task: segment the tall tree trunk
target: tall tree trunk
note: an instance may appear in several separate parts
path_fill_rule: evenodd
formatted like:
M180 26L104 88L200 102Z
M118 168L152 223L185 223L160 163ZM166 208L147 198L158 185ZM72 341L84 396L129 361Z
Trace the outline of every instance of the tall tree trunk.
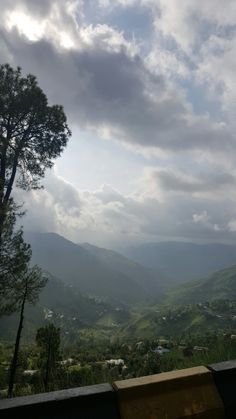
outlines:
M1 155L0 162L1 163L0 170L0 252L1 250L1 246L2 242L1 237L2 239L2 231L5 218L5 214L4 195L5 178L6 174L6 159L7 145L5 145L1 151ZM3 141L3 139L0 140Z
M13 164L12 171L8 184L5 195L4 196L4 203L7 204L11 195L12 189L15 179L17 169L19 154L20 150L18 150L15 155Z
M48 390L48 387L50 378L51 360L51 332L49 336L48 350L46 366L46 369L44 382L45 392L49 391Z
M6 154L7 150L7 146L6 146L3 151L1 158L0 181L0 246L1 248L1 244L2 240L1 241L3 225L6 217L6 209L11 195L12 189L15 179L17 170L18 162L20 151L20 146L16 151L14 157L12 171L6 187Z
M25 292L24 295L21 306L20 317L19 325L18 327L15 344L14 353L11 365L9 381L8 392L8 398L14 397L13 396L13 389L15 377L17 366L19 349L20 345L21 334L23 326L24 316L24 310L27 292Z

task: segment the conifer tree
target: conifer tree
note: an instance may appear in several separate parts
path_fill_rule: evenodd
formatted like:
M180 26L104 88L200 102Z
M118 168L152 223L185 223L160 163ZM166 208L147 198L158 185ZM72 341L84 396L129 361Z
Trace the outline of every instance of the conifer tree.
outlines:
M53 386L53 382L55 378L58 367L58 362L60 358L60 328L55 327L51 322L50 324L37 330L36 342L40 352L39 359L39 365L41 372L45 391L48 391L50 385Z
M67 124L67 120L62 106L58 105L49 106L47 98L43 91L38 85L36 77L30 74L23 78L20 67L14 70L10 65L6 64L0 66L0 248L1 246L1 240L2 230L13 188L15 184L26 190L40 188L39 180L44 176L46 169L52 167L54 159L60 156L67 143L68 139L71 134Z
M20 315L18 327L16 337L13 356L10 369L9 379L8 394L8 398L13 396L14 381L17 368L18 355L19 353L21 335L23 327L25 306L26 303L35 304L38 299L39 294L42 289L45 285L47 280L42 274L41 270L36 266L30 268L26 266L25 270L18 274L14 286L14 306L15 310L19 311Z

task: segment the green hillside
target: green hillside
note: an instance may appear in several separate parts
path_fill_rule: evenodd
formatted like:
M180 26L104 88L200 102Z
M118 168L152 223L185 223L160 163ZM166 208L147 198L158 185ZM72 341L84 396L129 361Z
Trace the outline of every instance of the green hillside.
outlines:
M127 309L127 299L123 303L109 296L105 297L92 295L82 295L76 283L68 284L49 274L49 281L40 296L39 303L34 307L27 307L25 319L24 339L33 340L37 328L51 320L60 327L63 340L69 342L84 339L88 341L94 338L97 343L101 339L109 339L114 336L126 339L141 339L148 338L155 339L161 336L180 336L187 333L199 334L217 331L228 331L234 333L236 326L236 265L226 269L217 272L207 278L198 281L190 282L177 288L167 291L163 299L151 304L150 302L134 304ZM94 253L93 258L105 266L113 265L119 275L118 268L134 276L134 271L140 269L140 278L137 274L137 282L142 280L142 267L129 262L126 258L120 257L105 249L90 248L90 253ZM18 318L16 314L0 319L0 338L8 340L14 339Z
M164 300L165 303L170 304L185 304L197 302L203 302L209 300L219 299L223 299L236 300L236 266L231 266L231 267L218 271L206 278L198 281L190 282L180 286L177 288L171 289L166 292L166 297Z
M137 339L150 338L155 338L159 336L180 336L187 333L200 334L208 332L220 331L234 331L236 326L236 265L216 272L207 278L197 281L193 281L173 289L167 291L161 303L151 306L151 305L136 311L136 315L132 317L132 321L122 329L121 336L128 338L129 336Z
M82 295L76 287L66 285L60 280L48 274L49 278L47 285L42 292L38 303L34 307L27 306L25 312L25 322L23 332L23 338L27 340L32 340L34 339L37 328L51 321L60 327L62 336L67 340L75 339L87 329L94 329L99 334L108 335L112 333L116 333L117 327L129 320L130 315L126 307L121 304L113 304L100 297L91 297ZM19 319L17 312L12 315L0 318L0 338L3 340L14 340Z
M121 330L121 337L128 339L157 339L161 337L176 338L190 334L194 335L218 332L225 332L234 333L236 326L236 301L222 300L213 300L215 301L204 303L190 304L171 307L167 306L162 307L158 306L150 308L144 313L136 314L126 327L125 325Z

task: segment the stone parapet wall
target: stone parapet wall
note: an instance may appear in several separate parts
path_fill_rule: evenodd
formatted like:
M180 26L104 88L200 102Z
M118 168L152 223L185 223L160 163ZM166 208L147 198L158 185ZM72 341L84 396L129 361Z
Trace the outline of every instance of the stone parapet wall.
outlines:
M213 380L211 372L206 367L196 367L183 370L175 371L144 377L116 382L114 384L118 397L120 410L122 419L167 418L189 418L193 417L202 418L212 418L219 419L224 417L224 407Z

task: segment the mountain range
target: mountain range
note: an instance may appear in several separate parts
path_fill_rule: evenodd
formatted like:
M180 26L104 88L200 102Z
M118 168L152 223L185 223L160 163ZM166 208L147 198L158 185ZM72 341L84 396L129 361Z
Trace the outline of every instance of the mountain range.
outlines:
M236 264L236 245L218 244L213 243L209 244L199 244L180 242L160 242L158 243L148 243L127 248L124 253L128 257L151 269L158 269L172 281L172 284L182 283L190 280L204 277L218 270L220 270Z
M87 294L95 296L109 297L111 301L115 301L127 303L133 303L150 298L158 297L170 284L167 278L157 270L152 270L126 258L118 253L113 251L96 247L88 244L80 245L74 243L54 233L39 234L35 233L29 233L24 236L32 248L32 263L37 264L44 270L49 272L54 276L62 280L65 284L74 286L78 288L82 294Z
M56 234L50 233L44 234L26 234L26 239L32 246L32 263L36 263L46 272L49 279L46 286L40 295L39 303L34 307L27 307L24 335L31 340L36 330L43 322L51 320L60 326L65 338L75 339L90 330L96 337L118 335L125 337L138 337L147 336L152 337L156 334L179 334L181 330L198 331L214 327L233 327L236 316L236 307L233 313L229 300L236 300L236 266L234 265L207 275L200 279L182 283L187 278L181 276L181 272L192 267L193 271L190 277L210 270L234 260L234 246L218 245L206 245L201 249L199 245L188 244L164 243L136 247L136 259L139 252L142 262L149 266L144 266L114 251L97 247L87 243L78 245ZM18 320L18 313L0 320L1 337L13 340ZM213 302L217 300L226 301L230 315L223 317L218 307L210 311L204 307L206 301ZM165 274L172 274L172 282ZM146 258L150 246L150 259ZM218 249L213 259L214 248ZM196 249L196 261L194 257L194 249ZM172 249L168 257L168 248ZM162 249L159 254L156 249ZM177 249L176 255L173 249Z
M114 302L121 302L127 304L133 304L147 300L156 299L164 300L163 294L170 288L168 298L175 303L174 296L181 295L180 300L191 300L191 295L197 297L201 293L200 288L205 288L202 292L203 296L226 294L222 290L226 275L222 270L227 269L232 273L235 268L228 268L236 263L236 245L214 244L201 245L190 243L172 242L149 243L127 249L125 256L115 251L102 248L87 243L76 244L55 233L26 233L26 239L32 246L32 263L36 263L44 270L59 279L65 284L78 288L81 294L104 297L108 298ZM216 287L218 277L223 278L222 284ZM179 289L171 289L182 284ZM219 274L210 275L219 270ZM186 299L182 296L186 294Z

